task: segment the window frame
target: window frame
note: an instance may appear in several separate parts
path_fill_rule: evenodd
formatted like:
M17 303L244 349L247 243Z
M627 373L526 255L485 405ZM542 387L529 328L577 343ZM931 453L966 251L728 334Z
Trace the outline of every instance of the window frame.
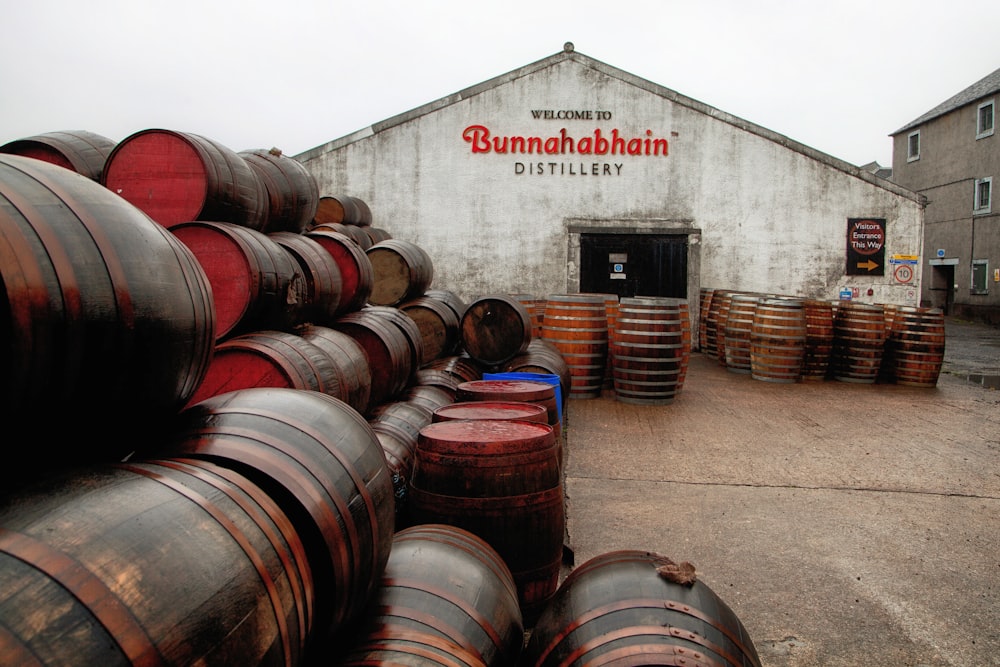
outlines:
M974 191L973 214L975 215L991 213L992 193L992 177L985 177L974 180ZM982 192L984 188L986 191L986 200L984 204L981 204L982 198Z
M977 106L976 119L976 139L982 139L993 135L995 131L995 111L994 98L981 103ZM987 129L983 127L983 111L988 108L989 114L990 125Z
M919 129L913 132L912 132L907 135L907 162L916 161L920 159L920 146L921 142L920 131ZM915 141L915 146L916 150L914 151L914 139Z
M970 294L975 295L989 295L989 263L987 259L973 259L970 268ZM981 285L977 287L977 274L981 276ZM977 271L977 267L982 267L981 271Z

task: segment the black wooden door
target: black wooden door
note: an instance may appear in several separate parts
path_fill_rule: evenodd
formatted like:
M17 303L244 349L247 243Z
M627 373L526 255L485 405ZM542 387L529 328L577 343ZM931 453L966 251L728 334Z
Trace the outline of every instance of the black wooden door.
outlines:
M687 298L687 237L683 235L639 235L581 234L581 268L580 291L585 292L616 294L620 297L653 296Z

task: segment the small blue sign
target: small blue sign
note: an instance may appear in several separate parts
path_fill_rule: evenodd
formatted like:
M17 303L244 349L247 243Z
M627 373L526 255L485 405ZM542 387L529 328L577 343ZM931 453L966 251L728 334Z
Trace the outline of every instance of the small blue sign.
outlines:
M849 288L845 288L840 290L839 297L840 295L840 300L848 301L852 300L853 291Z
M618 273L622 273L624 270L624 265L620 263L617 263L613 265L613 272Z

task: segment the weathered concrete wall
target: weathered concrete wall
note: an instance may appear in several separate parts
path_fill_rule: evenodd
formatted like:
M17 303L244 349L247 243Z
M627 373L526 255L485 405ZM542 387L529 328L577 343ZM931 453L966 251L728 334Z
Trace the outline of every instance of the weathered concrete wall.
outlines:
M895 284L889 265L883 277L845 277L848 218L886 218L886 256L921 254L923 216L919 198L908 191L750 123L579 54L566 51L297 156L316 178L322 194L347 194L364 199L372 210L374 225L422 246L434 260L434 287L451 289L466 297L499 292L543 295L576 290L579 230L688 231L700 257L689 264L689 295L697 296L699 287L745 290L835 299L842 287L858 287L863 301L915 305L919 294L920 266L911 285ZM491 137L574 138L574 152L476 152L470 139L474 125L488 129ZM586 152L588 139L600 148L599 137L635 139L635 151ZM581 118L537 118L539 110L576 112ZM666 139L667 153L656 155L649 140Z

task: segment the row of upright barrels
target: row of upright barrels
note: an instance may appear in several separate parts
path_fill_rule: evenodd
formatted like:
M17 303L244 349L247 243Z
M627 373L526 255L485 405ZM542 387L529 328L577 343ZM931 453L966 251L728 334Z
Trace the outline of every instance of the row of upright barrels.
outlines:
M571 398L598 398L604 389L610 388L618 401L651 405L671 403L683 386L692 346L690 313L685 299L662 297L621 297L611 294L577 293L549 295L544 301L540 330L542 338L551 343L561 352L572 375Z
M935 387L942 367L945 347L944 315L940 309L842 301L831 301L725 290L702 290L700 331L701 351L714 356L731 372L750 374L754 379L775 382L821 381L827 379L857 383L889 382L908 386Z

